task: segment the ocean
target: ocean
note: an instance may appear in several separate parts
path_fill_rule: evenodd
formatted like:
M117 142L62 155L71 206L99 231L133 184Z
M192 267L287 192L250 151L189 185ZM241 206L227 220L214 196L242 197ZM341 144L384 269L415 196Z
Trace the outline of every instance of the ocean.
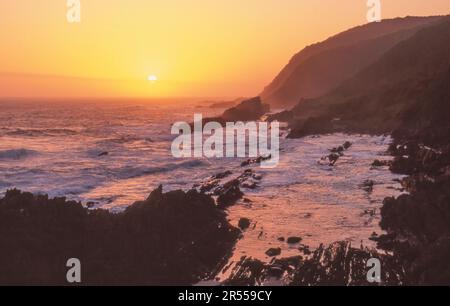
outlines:
M241 159L173 158L170 150L172 141L176 136L170 133L172 124L177 121L191 122L195 113L202 113L204 117L216 115L224 111L191 101L177 104L164 101L144 102L95 101L91 102L1 102L0 107L0 195L12 188L57 197L63 196L95 207L119 211L136 201L145 199L152 190L162 184L164 191L180 189L187 190L215 174L229 170L235 175L242 173ZM375 232L379 234L380 208L385 197L398 195L402 192L398 181L402 176L393 174L385 167L371 168L373 160L389 160L386 150L392 139L387 135L376 136L333 134L286 140L286 131L282 134L279 166L272 169L263 169L256 165L251 167L262 178L259 188L243 190L250 203L240 202L228 209L228 217L235 226L241 217L249 218L252 224L236 245L232 260L237 260L244 255L268 261L265 251L272 247L281 247L284 257L298 254L297 248L280 241L281 237L300 236L304 244L314 247L340 240L350 240L356 245L374 246L368 238ZM341 145L346 141L353 142L352 146L333 167L320 162L321 158L329 153L329 149ZM375 184L371 193L363 189L362 183L371 179Z

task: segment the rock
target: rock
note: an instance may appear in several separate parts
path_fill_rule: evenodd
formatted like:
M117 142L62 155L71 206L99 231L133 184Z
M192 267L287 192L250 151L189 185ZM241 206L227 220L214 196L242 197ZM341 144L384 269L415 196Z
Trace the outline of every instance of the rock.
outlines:
M344 148L343 146L339 146L339 147L331 149L330 152L335 153L336 153L342 156L343 154Z
M106 156L109 155L109 152L105 152L107 151L103 152L102 151L99 155L98 153L98 157Z
M226 172L219 173L213 176L212 179L216 180L217 179L222 179L227 177L231 175L233 173L230 171L224 171Z
M259 97L254 98L242 101L241 103L234 107L227 109L221 116L208 118L203 118L202 123L204 125L209 122L219 122L224 128L227 122L250 121L255 121L260 119L265 114L270 111L270 105L262 103ZM193 128L194 122L189 125Z
M221 117L223 120L231 122L244 121L251 121L258 120L262 116L267 113L270 109L269 105L262 103L260 97L256 97L251 99L243 101L238 105L225 111Z
M352 143L350 141L346 141L343 145L344 149L347 150L352 146Z
M265 253L266 255L270 257L274 257L280 255L281 253L281 248L272 248L268 249Z
M267 273L269 277L281 278L283 275L285 271L284 269L278 266L271 266L267 269Z
M309 247L305 245L302 245L297 249L305 255L311 255L312 253L309 248Z
M7 273L0 273L0 285L26 284L33 285L68 285L65 278L67 258L75 256L82 259L83 285L192 285L215 271L229 255L241 231L229 224L223 211L217 208L213 198L193 190L186 192L180 190L163 193L161 185L151 193L147 200L136 202L121 212L115 213L100 209L87 209L77 202L68 201L64 198L55 198L12 190L8 191L0 201L0 249L9 251L0 253L0 271L11 271Z
M267 155L269 156L260 156L256 158L252 159L249 159L241 163L241 167L244 167L255 164L259 164L263 161L270 160L272 157L272 155Z
M331 153L333 154L328 155L328 160L329 158L330 164L328 165L332 166L335 165L335 164L338 160L340 157L340 155L335 153Z
M253 174L253 179L258 181L262 180L262 175L257 174ZM450 173L450 169L448 169L449 174Z
M237 262L230 274L230 277L224 283L225 286L250 286L261 285L261 280L266 267L264 263L258 260L244 256L243 256L238 263Z
M285 240L285 238L283 237L279 237L277 240L281 242L284 242Z
M235 202L242 198L244 194L242 192L239 187L240 182L236 179L226 183L223 187L223 189L217 199L218 206L223 209L237 203Z
M365 180L361 186L362 189L367 192L370 193L373 191L373 188L375 184L374 181L370 180L366 180L366 182Z
M390 161L384 161L386 160L381 161L379 160L375 160L372 164L371 166L374 167L381 167L388 166L390 165Z
M291 131L288 136L288 138L297 138L304 137L309 135L318 134L324 134L335 131L334 125L332 122L331 118L325 117L327 118L321 117L309 117L309 118L293 123Z
M255 182L244 182L242 185L243 188L252 189L256 189L258 186L259 185Z
M267 119L268 122L278 121L281 122L289 122L294 119L294 115L292 111L282 111L282 112L274 114L269 115Z
M95 207L95 205L99 204L96 202L90 201L86 203L86 207L91 209L91 208Z
M215 188L219 186L220 180L212 178L212 179L208 181L201 184L200 188L200 192L205 193L209 192Z
M294 237L290 237L287 239L287 243L290 244L296 244L301 242L302 240L302 238L301 237L297 237L293 236Z
M247 230L245 229L249 228L251 222L250 219L246 218L241 218L238 223L238 227L242 230Z

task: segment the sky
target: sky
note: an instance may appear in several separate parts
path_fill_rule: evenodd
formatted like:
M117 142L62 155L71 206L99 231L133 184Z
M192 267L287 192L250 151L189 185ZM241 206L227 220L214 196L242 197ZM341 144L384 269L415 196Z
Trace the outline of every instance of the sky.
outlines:
M133 0L81 0L81 23L68 23L66 15L68 10L66 0L0 0L0 97L218 97L240 97L257 95L288 62L291 57L306 46L323 40L346 29L366 23L367 0ZM382 0L382 19L412 15L420 16L450 14L450 0ZM158 80L148 81L148 76L154 76Z

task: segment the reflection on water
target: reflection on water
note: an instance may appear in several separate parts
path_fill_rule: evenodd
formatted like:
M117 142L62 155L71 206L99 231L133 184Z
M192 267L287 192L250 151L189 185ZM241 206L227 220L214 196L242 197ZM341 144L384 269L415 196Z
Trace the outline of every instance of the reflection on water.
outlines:
M171 124L176 121L191 121L195 112L202 112L205 116L213 114L210 109L189 105L182 108L168 105L140 105L128 106L113 104L45 105L29 105L25 107L12 104L0 106L0 194L13 187L28 191L47 193L51 196L66 196L71 199L94 203L98 207L120 210L135 201L144 199L152 189L163 183L165 190L189 189L195 184L214 174L230 169L237 176L243 171L239 159L176 159L171 156L170 145L173 138L170 134ZM272 247L281 247L283 257L299 254L299 245L290 245L278 239L294 236L302 237L302 243L313 247L338 240L352 240L357 247L361 242L365 245L372 244L368 239L373 232L379 233L379 209L384 197L399 194L399 184L394 181L398 176L389 172L387 168L371 169L371 163L376 159L389 159L384 154L390 141L390 137L378 136L336 134L295 140L281 139L281 159L278 167L273 169L262 169L255 165L254 170L263 177L260 187L253 190L243 190L251 203L241 202L229 209L229 219L236 225L241 217L249 218L253 222L237 244L231 261L235 261L245 254L263 260L269 260L264 251ZM354 144L333 167L319 164L319 160L329 153L328 149L342 145L347 140ZM372 193L364 190L360 184L369 179L375 183Z
M236 205L229 209L229 216L232 223L236 225L241 217L252 219L252 224L237 244L230 262L236 262L243 256L249 256L265 261L272 260L264 253L270 248L282 248L281 257L306 255L298 250L303 244L315 248L322 243L327 244L340 240L352 241L354 246L358 247L362 244L366 246L375 246L368 238L375 232L379 234L380 208L385 197L399 195L401 186L397 181L401 176L393 174L386 168L371 168L374 159L385 160L391 159L385 152L390 141L389 137L377 136L337 134L293 140L285 140L281 162L279 168L257 171L263 174L262 188L256 192L246 193L251 203ZM348 140L354 144L338 161L334 167L317 163L326 154L330 148L336 147ZM364 190L362 185L365 180L372 180L375 184L371 192ZM290 245L286 242L288 237L302 237L301 244Z

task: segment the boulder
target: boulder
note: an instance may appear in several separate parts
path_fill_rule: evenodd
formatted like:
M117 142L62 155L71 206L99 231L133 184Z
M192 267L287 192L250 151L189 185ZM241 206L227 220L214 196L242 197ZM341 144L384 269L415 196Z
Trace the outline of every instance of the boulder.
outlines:
M281 253L281 248L272 248L268 249L265 253L266 255L270 257L274 257L280 255Z
M292 236L294 237L290 237L287 239L287 243L290 244L296 244L301 242L302 240L302 238L300 237Z
M251 222L250 219L246 218L241 218L238 223L238 227L242 230L247 230L245 229L249 228Z

